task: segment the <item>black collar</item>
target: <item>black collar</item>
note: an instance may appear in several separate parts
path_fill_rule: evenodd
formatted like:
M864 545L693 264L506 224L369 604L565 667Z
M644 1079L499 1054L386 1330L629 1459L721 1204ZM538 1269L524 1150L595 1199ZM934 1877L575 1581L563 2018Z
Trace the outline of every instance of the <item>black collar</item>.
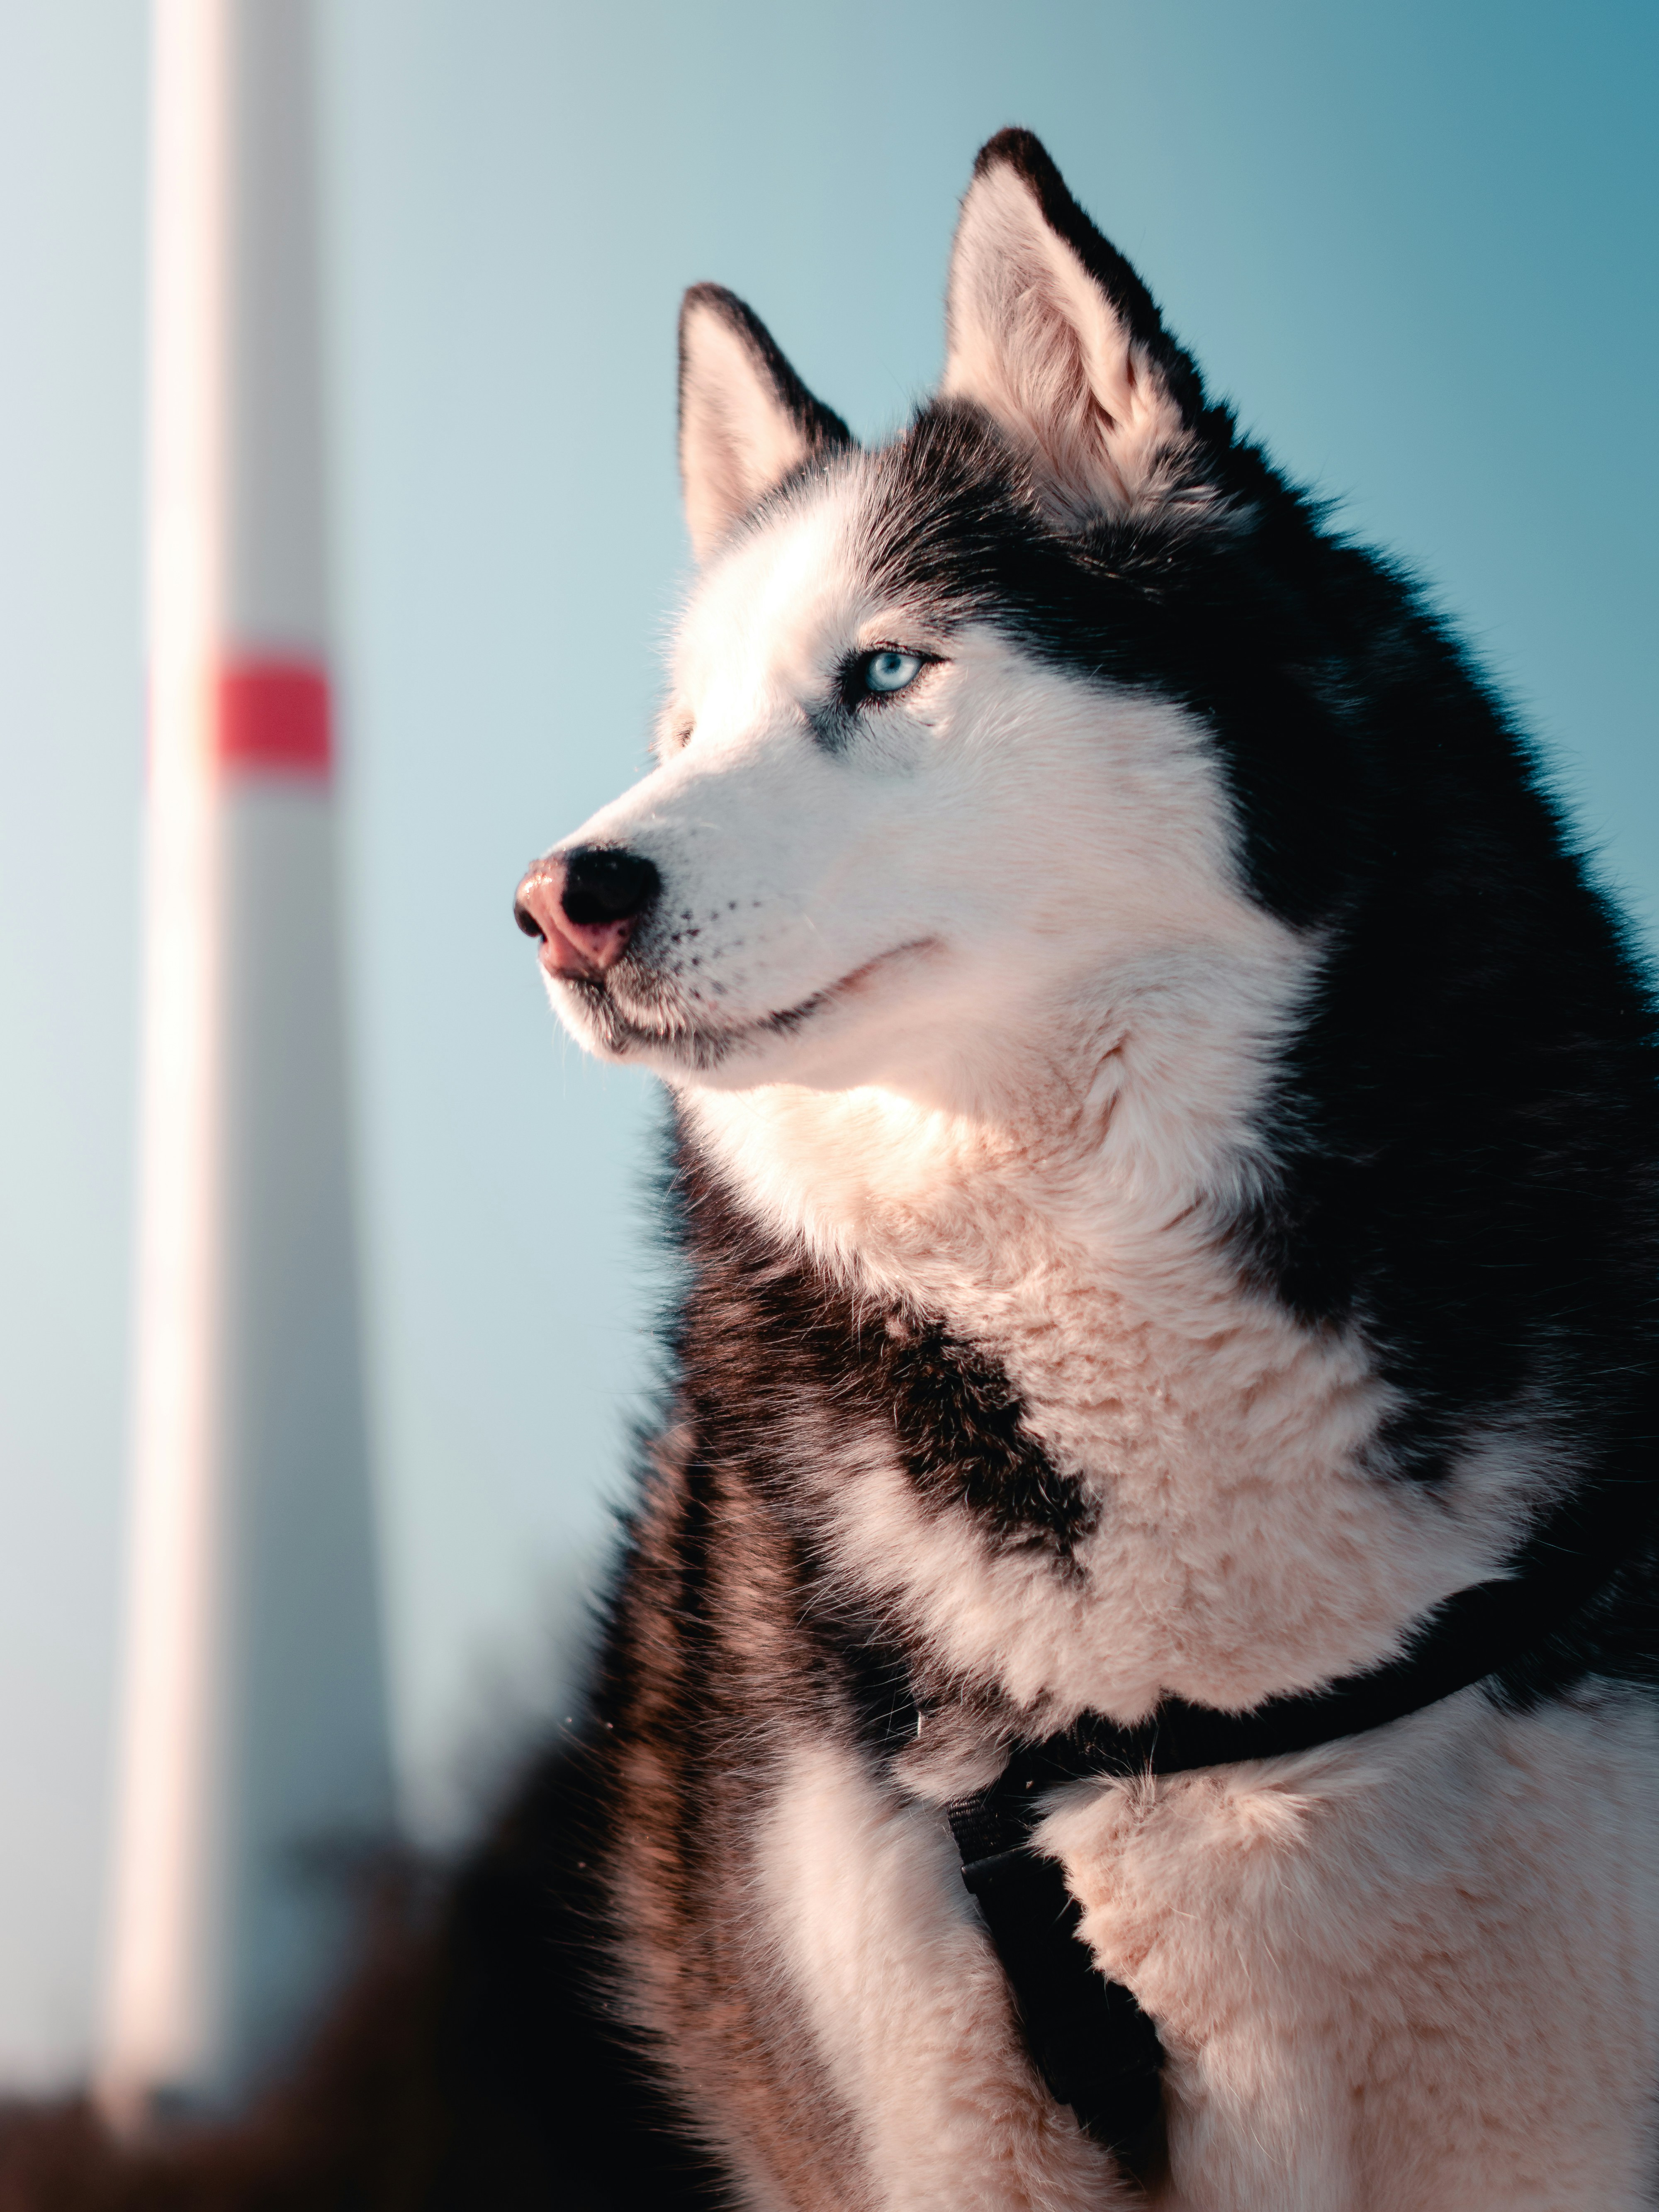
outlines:
M1101 1976L1076 1931L1079 1913L1058 1865L1028 1848L1049 1786L1096 1776L1169 1775L1295 1753L1387 1726L1483 1680L1514 1699L1549 1692L1596 1667L1567 1645L1553 1662L1550 1649L1608 1601L1622 1564L1637 1554L1655 1506L1656 1486L1644 1469L1640 1476L1604 1478L1559 1504L1527 1540L1504 1577L1464 1589L1429 1615L1398 1659L1313 1691L1274 1698L1244 1713L1229 1713L1168 1698L1148 1720L1130 1726L1089 1715L1062 1734L1017 1747L994 1784L950 1811L966 1885L975 1897L1007 1973L1035 2062L1056 2099L1070 2105L1090 2133L1132 2157L1157 2119L1162 2053L1155 2028L1128 1991Z

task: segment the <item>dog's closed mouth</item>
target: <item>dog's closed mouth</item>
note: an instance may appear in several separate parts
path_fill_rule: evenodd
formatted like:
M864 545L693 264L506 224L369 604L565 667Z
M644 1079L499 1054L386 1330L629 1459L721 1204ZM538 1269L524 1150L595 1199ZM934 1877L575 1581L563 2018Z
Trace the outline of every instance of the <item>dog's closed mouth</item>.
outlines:
M617 988L629 982L625 964L608 975L562 975L557 979L577 996L600 1031L606 1048L617 1055L639 1048L666 1049L700 1070L713 1067L744 1047L767 1037L789 1034L818 1014L856 994L874 975L902 958L936 949L938 939L924 936L892 947L794 1005L739 1023L722 1024L702 1022L684 1009L684 1002L662 994L649 1013L623 1004Z

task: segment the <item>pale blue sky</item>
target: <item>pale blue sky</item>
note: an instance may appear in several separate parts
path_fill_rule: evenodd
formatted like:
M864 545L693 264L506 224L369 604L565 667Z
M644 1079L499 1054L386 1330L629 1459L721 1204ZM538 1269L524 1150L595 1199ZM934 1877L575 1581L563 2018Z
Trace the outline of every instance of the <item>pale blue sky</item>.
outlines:
M1279 457L1426 574L1541 735L1587 836L1649 920L1659 913L1659 756L1654 743L1655 9L1650 4L1524 5L1524 0L1201 0L779 5L538 0L325 0L352 978L376 1423L400 1744L412 1805L429 1828L456 1819L466 1745L487 1763L556 1697L556 1626L617 1485L642 1377L652 1103L631 1078L595 1070L557 1040L507 903L521 864L630 779L640 760L662 634L684 568L672 465L673 312L684 283L714 276L749 296L811 384L866 434L896 422L938 368L940 289L954 207L978 142L1010 120L1036 127L1099 222L1139 264L1174 325ZM0 2075L71 2067L87 2043L99 1932L124 1449L138 826L144 23L139 0L0 0Z

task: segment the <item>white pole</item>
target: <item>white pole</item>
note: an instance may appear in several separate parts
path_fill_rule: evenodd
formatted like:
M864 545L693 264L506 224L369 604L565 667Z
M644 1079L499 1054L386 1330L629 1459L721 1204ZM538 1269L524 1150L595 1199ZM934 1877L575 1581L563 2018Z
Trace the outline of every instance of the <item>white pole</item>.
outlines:
M237 2094L289 2042L337 1964L347 1910L337 1870L339 1848L387 1838L392 1803L362 1406L336 902L310 0L154 0L149 611L149 814L132 1537L119 1811L102 2083L110 2108L132 2119L173 2102L210 2106Z

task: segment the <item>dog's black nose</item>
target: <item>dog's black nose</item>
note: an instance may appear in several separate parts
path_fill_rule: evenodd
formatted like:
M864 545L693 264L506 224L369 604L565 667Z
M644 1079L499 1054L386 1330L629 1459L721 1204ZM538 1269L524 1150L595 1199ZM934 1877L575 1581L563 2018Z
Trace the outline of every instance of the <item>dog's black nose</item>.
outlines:
M532 866L519 887L514 910L518 927L541 943L541 963L550 975L565 981L597 981L621 959L662 888L659 872L649 860L615 848L586 848L546 855Z
M564 916L574 925L589 927L637 921L661 894L661 880L655 865L647 858L613 848L577 848L562 855L565 873L561 902Z

